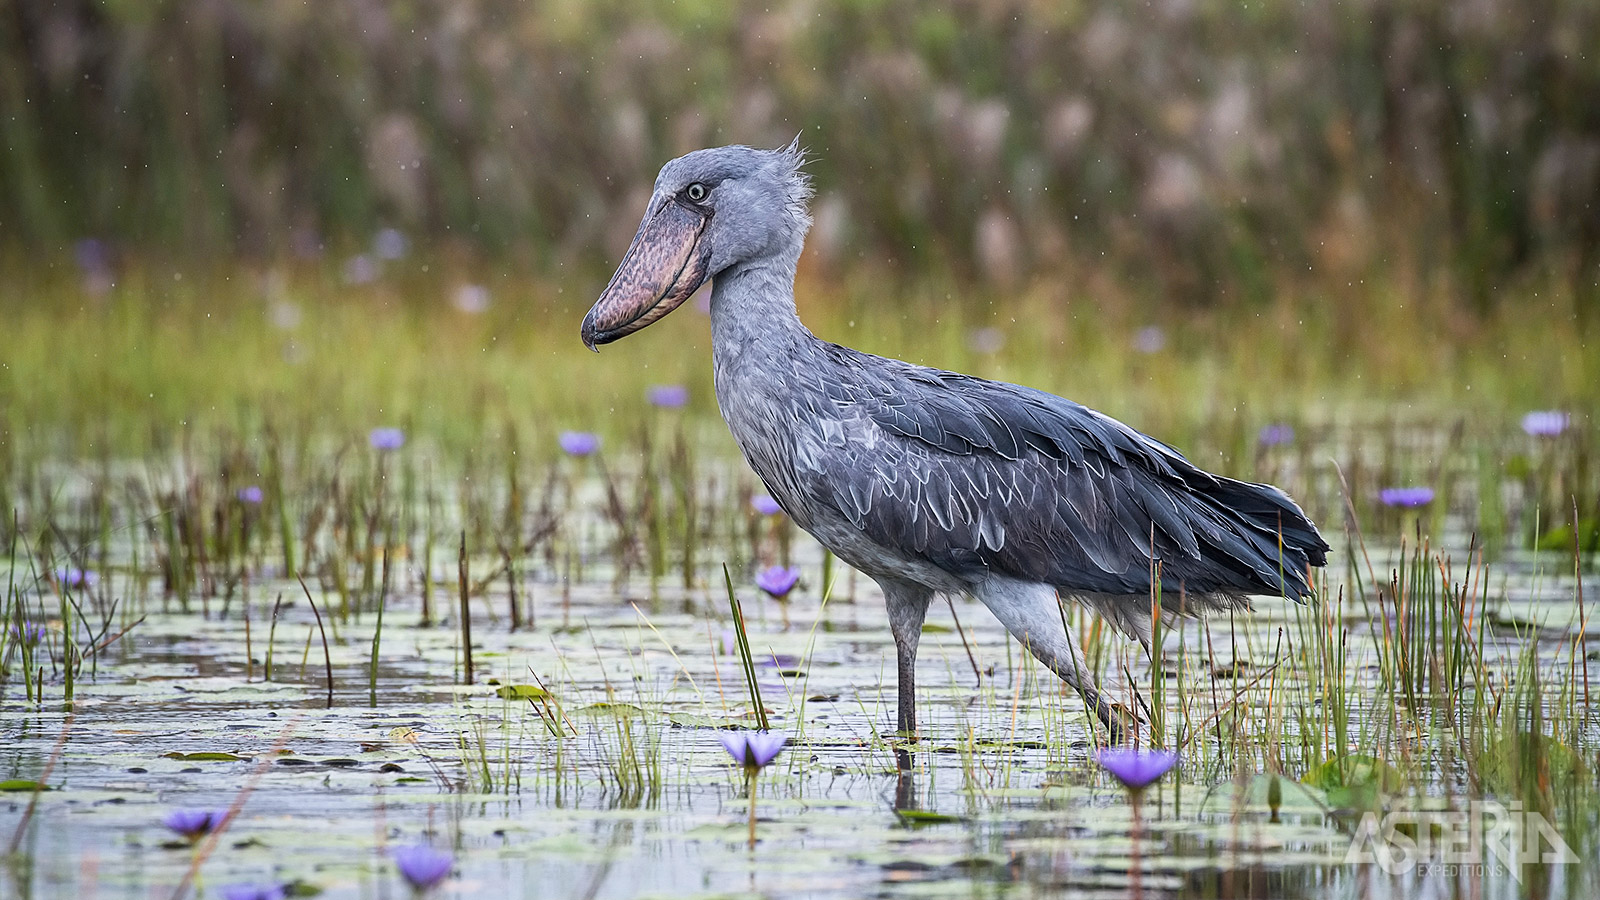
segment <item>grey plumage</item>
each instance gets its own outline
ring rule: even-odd
[[[1092,711],[1117,734],[1117,723],[1060,619],[1056,595],[1071,597],[1097,610],[1120,629],[1149,645],[1151,573],[1158,570],[1161,604],[1167,614],[1244,607],[1246,595],[1309,596],[1308,567],[1324,565],[1327,546],[1301,510],[1280,489],[1216,476],[1193,465],[1176,450],[1091,409],[1045,392],[874,356],[818,340],[799,322],[793,299],[794,270],[809,221],[804,206],[810,191],[797,146],[771,151],[732,146],[691,153],[664,166],[631,256],[649,250],[652,221],[673,222],[691,207],[705,215],[691,259],[704,259],[705,277],[712,277],[713,354],[718,402],[743,455],[794,522],[883,587],[899,654],[901,731],[914,731],[914,658],[927,601],[936,592],[971,594],[984,602],[1031,651],[1083,694]],[[668,261],[652,290],[608,291],[584,322],[590,346],[618,338],[665,314],[661,298],[687,296],[687,265]],[[684,239],[687,226],[676,226],[664,243]],[[620,270],[614,284],[641,280]],[[703,203],[684,197],[704,186]]]

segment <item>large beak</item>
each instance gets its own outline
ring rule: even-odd
[[[670,199],[643,222],[615,275],[582,322],[582,339],[591,350],[637,331],[662,318],[687,300],[706,279],[710,251],[700,241],[711,214]]]

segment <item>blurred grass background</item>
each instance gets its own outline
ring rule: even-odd
[[[775,145],[798,133],[814,153],[816,223],[802,273],[802,313],[823,337],[939,365],[1025,381],[1084,400],[1176,438],[1222,413],[1250,421],[1418,405],[1460,416],[1548,406],[1590,410],[1600,374],[1592,339],[1600,293],[1600,8],[1587,0],[1517,4],[1399,0],[1332,3],[1095,2],[812,0],[766,4],[581,2],[292,0],[11,0],[0,7],[0,305],[8,337],[0,357],[0,411],[17,431],[64,427],[49,440],[150,441],[150,430],[299,418],[318,431],[407,418],[470,436],[488,417],[563,422],[597,418],[595,391],[627,407],[649,382],[690,382],[708,399],[705,327],[671,320],[680,341],[645,335],[626,367],[582,357],[575,326],[631,235],[656,168],[675,154],[725,141]]]
[[[863,260],[1000,279],[1088,266],[1176,300],[1269,299],[1284,279],[1355,279],[1378,273],[1449,280],[1464,302],[1489,303],[1520,274],[1544,275],[1593,297],[1600,239],[1600,8],[1585,0],[1506,3],[1376,0],[1348,3],[1095,2],[820,0],[757,4],[445,0],[302,2],[295,0],[12,0],[0,14],[0,227],[10,243],[53,247],[86,236],[200,252],[285,253],[393,226],[470,247],[529,254],[540,264],[604,261],[624,236],[647,180],[666,157],[720,142],[776,144],[799,132],[818,157],[817,250],[839,266]]]

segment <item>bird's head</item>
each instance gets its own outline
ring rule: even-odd
[[[582,323],[582,338],[591,349],[645,328],[682,304],[708,279],[742,265],[767,259],[796,259],[810,221],[806,206],[810,193],[809,179],[801,169],[805,157],[796,140],[786,147],[768,150],[736,145],[696,151],[668,162],[660,172],[639,230],[618,269]]]

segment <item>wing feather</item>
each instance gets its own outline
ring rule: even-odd
[[[1148,592],[1151,559],[1160,560],[1163,591],[1309,594],[1305,567],[1324,564],[1327,546],[1297,506],[1277,488],[1221,478],[1197,468],[1173,448],[1079,404],[1033,389],[925,368],[826,344],[831,376],[818,377],[817,400],[806,407],[813,415],[793,431],[800,489],[812,500],[834,509],[875,542],[924,558],[962,577],[989,571],[1044,582],[1069,590],[1124,594]]]

